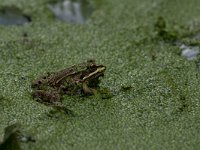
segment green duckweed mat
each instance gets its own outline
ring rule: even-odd
[[[200,0],[194,0],[102,0],[101,4],[92,14],[86,24],[78,24],[64,23],[55,19],[47,6],[49,0],[1,0],[0,7],[10,6],[14,5],[31,17],[32,22],[23,26],[0,26],[0,139],[3,139],[4,128],[12,123],[19,122],[24,130],[33,136],[36,141],[35,143],[22,143],[20,148],[32,150],[80,150],[103,150],[154,149],[185,149],[189,150],[199,149],[200,145],[200,73],[196,64],[199,59],[190,61],[180,56],[180,48],[171,41],[158,36],[155,29],[155,24],[160,16],[165,20],[167,32],[173,33],[178,38],[183,40],[183,35],[188,35],[199,30],[200,18]],[[74,112],[74,116],[61,113],[52,114],[52,109],[35,101],[31,96],[31,82],[39,76],[49,71],[56,71],[84,61],[91,58],[96,59],[97,63],[108,66],[105,75],[101,80],[100,87],[109,89],[114,95],[110,98],[104,99],[100,96],[81,97],[77,96],[65,96],[62,103]]]

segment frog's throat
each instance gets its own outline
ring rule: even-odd
[[[104,65],[103,67],[101,67],[97,68],[97,70],[91,73],[87,76],[84,77],[83,80],[84,81],[93,76],[96,74],[104,72],[106,68]]]

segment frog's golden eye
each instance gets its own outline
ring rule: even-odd
[[[84,74],[81,74],[80,79],[82,79],[86,76]]]
[[[86,68],[89,69],[95,69],[96,67],[96,65],[95,64],[91,64],[91,65]]]

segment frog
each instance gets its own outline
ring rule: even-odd
[[[73,65],[70,67],[65,69],[59,70],[61,71],[47,73],[47,74],[38,78],[32,82],[31,86],[33,90],[32,94],[33,98],[35,98],[39,101],[44,103],[53,104],[59,104],[63,95],[94,95],[99,87],[100,79],[100,77],[104,76],[104,73],[106,69],[106,65],[97,65],[95,59],[91,59],[77,65]]]

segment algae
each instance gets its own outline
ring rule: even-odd
[[[161,0],[125,0],[111,0],[103,1],[100,8],[93,12],[87,24],[71,24],[55,21],[47,7],[49,0],[7,0],[0,0],[1,7],[15,5],[26,14],[32,16],[32,22],[24,26],[0,26],[0,87],[0,123],[0,137],[3,137],[5,127],[11,122],[19,121],[27,132],[33,133],[37,140],[35,144],[27,143],[21,148],[33,150],[51,150],[58,149],[63,150],[70,149],[74,150],[79,149],[157,149],[199,149],[200,115],[200,87],[200,74],[196,67],[196,62],[185,59],[180,56],[180,49],[172,43],[156,37],[155,24],[158,17],[162,16],[166,22],[166,30],[171,32],[177,31],[179,40],[190,39],[190,36],[184,37],[187,32],[189,36],[194,31],[199,31],[199,26],[188,27],[195,20],[199,20],[199,7],[200,1],[196,0],[187,1]],[[41,74],[50,70],[58,70],[81,62],[93,57],[98,63],[107,65],[107,70],[100,86],[110,89],[115,95],[104,100],[101,96],[83,97],[64,97],[63,104],[75,113],[75,115],[67,115],[63,113],[49,113],[52,109],[33,100],[31,96],[31,81]],[[121,85],[127,85],[134,88],[125,92],[121,90]],[[23,37],[23,33],[27,33],[27,37]]]

